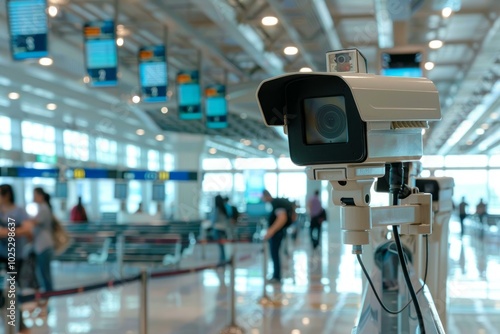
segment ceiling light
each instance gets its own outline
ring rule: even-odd
[[[298,48],[294,46],[289,46],[284,48],[284,54],[287,55],[296,55],[298,52]]]
[[[136,95],[135,94],[132,98],[132,102],[137,104],[137,102],[138,104],[141,100],[140,96]]]
[[[309,67],[304,67],[300,68],[299,72],[312,72],[312,69]]]
[[[490,118],[494,120],[498,119],[498,113],[494,112],[490,114]]]
[[[11,92],[8,94],[8,98],[12,100],[16,100],[20,98],[20,94],[16,92]]]
[[[155,139],[158,141],[162,141],[164,140],[164,136],[161,134],[159,134],[155,136]]]
[[[434,68],[435,64],[432,62],[426,62],[424,65],[425,69],[430,71],[431,70]]]
[[[268,148],[267,151],[268,154],[272,154],[273,153],[273,149],[272,148]]]
[[[124,43],[124,39],[121,37],[120,37],[116,39],[116,42],[117,46],[121,47],[121,45],[122,47]]]
[[[485,132],[485,130],[481,128],[477,128],[479,129],[475,129],[477,130],[475,131],[478,136],[479,134],[479,136],[484,134]]]
[[[171,96],[172,98],[173,92],[172,90],[168,90],[167,92],[167,96],[170,98]]]
[[[442,47],[443,46],[443,42],[440,40],[433,40],[429,42],[429,47],[432,49],[438,49]]]
[[[285,154],[281,154],[280,157],[280,158],[284,158],[287,156]]]
[[[272,16],[267,16],[262,18],[261,23],[265,26],[273,26],[277,24],[278,23],[278,19],[276,17]]]
[[[425,135],[426,131],[425,127],[423,130],[422,128],[421,134],[424,135]]]
[[[54,17],[57,16],[58,12],[58,8],[55,6],[52,5],[48,7],[48,13],[50,17]]]
[[[258,149],[260,150],[264,150],[266,148],[264,144],[260,144],[259,146],[258,144]]]
[[[253,143],[249,140],[244,140],[243,144],[246,146],[249,146]]]
[[[453,11],[451,7],[447,7],[443,8],[441,13],[443,18],[447,18],[450,17]]]
[[[145,130],[143,129],[137,129],[136,132],[137,135],[141,136],[145,134]]]
[[[164,114],[168,113],[169,109],[168,111],[168,107],[162,107],[161,110],[162,113]]]
[[[470,146],[474,143],[473,142],[472,140],[468,140],[466,143],[466,145]]]
[[[90,81],[90,77],[88,76],[84,76],[83,79],[84,84],[85,83],[89,83]]]
[[[212,155],[217,153],[217,149],[215,148],[210,148],[209,151],[210,155],[211,153]]]
[[[481,126],[481,127],[483,130],[487,130],[489,128],[489,124],[485,123],[484,122]]]
[[[46,105],[46,107],[48,110],[52,110],[52,111],[57,109],[57,105],[54,103],[50,103]]]
[[[53,60],[51,58],[47,57],[44,57],[39,59],[39,64],[43,66],[49,66],[53,64]]]
[[[240,116],[241,119],[247,119],[247,114],[245,113],[241,113]]]

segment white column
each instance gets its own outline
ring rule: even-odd
[[[200,174],[197,181],[181,181],[177,182],[176,193],[177,200],[174,205],[175,218],[184,220],[195,219],[200,219],[201,215],[200,211],[201,185],[201,177]],[[180,135],[178,139],[182,143],[177,150],[176,161],[176,170],[189,171],[199,171],[201,164],[200,157],[204,150],[205,140],[203,136]]]

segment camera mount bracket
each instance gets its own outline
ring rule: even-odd
[[[315,175],[322,179],[328,180],[332,186],[332,196],[334,204],[340,206],[342,237],[343,243],[353,245],[353,253],[361,253],[361,246],[370,243],[370,232],[372,228],[396,225],[401,225],[401,234],[431,234],[433,217],[432,206],[432,194],[419,193],[417,188],[413,188],[410,195],[401,201],[401,205],[370,207],[370,191],[379,170],[378,165],[358,167],[348,166],[341,168],[334,168],[326,169],[316,170]],[[373,171],[372,176],[367,173],[359,173],[363,171]]]

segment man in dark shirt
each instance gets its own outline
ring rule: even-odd
[[[287,224],[291,218],[288,213],[290,204],[288,200],[281,198],[273,198],[267,190],[264,190],[262,196],[263,201],[271,203],[272,207],[272,210],[269,217],[269,226],[266,234],[264,238],[265,240],[269,240],[270,248],[270,253],[273,263],[273,275],[271,281],[273,283],[277,283],[281,282],[280,246],[286,231]]]

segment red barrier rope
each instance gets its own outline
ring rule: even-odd
[[[44,299],[51,297],[57,297],[76,294],[79,294],[105,288],[115,287],[136,281],[141,280],[141,275],[135,275],[123,279],[111,280],[86,286],[71,288],[66,289],[20,296],[20,302],[22,303]],[[156,278],[167,277],[191,273],[194,273],[206,270],[219,268],[231,264],[230,260],[221,263],[197,267],[176,270],[172,270],[150,273],[149,278]],[[249,260],[253,255],[249,254],[241,257],[236,261],[241,262]]]

